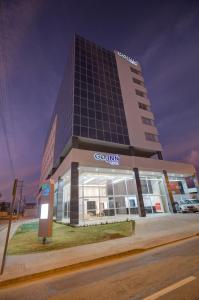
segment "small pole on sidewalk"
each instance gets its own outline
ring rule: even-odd
[[[4,250],[3,256],[2,260],[1,269],[0,275],[2,275],[4,270],[6,255],[8,245],[9,237],[11,226],[13,214],[14,204],[16,196],[16,193],[18,181],[16,178],[14,181],[12,193],[12,201],[10,209],[10,213],[8,226],[6,238]]]
[[[17,188],[19,188],[19,195],[20,197],[18,201],[17,208],[17,219],[18,221],[19,217],[21,210],[22,197],[23,189],[23,181],[19,181],[18,179],[18,183]]]

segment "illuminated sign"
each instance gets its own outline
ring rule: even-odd
[[[44,196],[48,196],[50,192],[50,185],[46,183],[44,184],[42,184],[42,195]]]
[[[47,203],[43,203],[45,204],[41,204],[41,208],[40,219],[48,219],[48,212],[49,204]]]
[[[94,156],[95,160],[96,160],[100,161],[98,160],[104,161],[109,164],[112,165],[119,165],[120,161],[120,156],[117,154],[109,154],[99,153],[95,153]]]
[[[121,53],[122,52],[117,52],[119,56],[123,58],[129,62],[137,66],[138,64],[139,63],[135,60],[131,58],[126,55]]]

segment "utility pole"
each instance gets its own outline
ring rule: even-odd
[[[13,214],[14,207],[16,196],[17,187],[18,183],[18,179],[15,179],[14,181],[12,193],[12,198],[13,196],[10,208],[10,213],[8,227],[7,232],[5,245],[4,250],[2,261],[1,268],[0,276],[1,275],[3,274],[3,272],[5,264],[6,254],[8,245],[9,237],[11,226]]]
[[[22,217],[24,217],[24,213],[26,200],[24,196],[22,200],[22,206],[21,204],[22,208]]]
[[[19,217],[19,215],[21,211],[22,198],[23,192],[23,181],[18,180],[17,191],[18,189],[19,195],[19,199],[17,205],[17,220]]]

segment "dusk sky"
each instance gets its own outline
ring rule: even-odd
[[[41,160],[44,143],[52,112],[64,71],[65,65],[75,32],[92,41],[110,50],[116,49],[140,62],[142,66],[146,85],[151,102],[164,151],[163,155],[165,159],[183,161],[193,163],[199,170],[199,82],[198,78],[199,70],[199,1],[106,1],[32,0],[1,0],[0,15],[0,78],[1,82],[0,107],[0,189],[4,200],[9,200],[14,176],[24,181],[24,194],[28,200],[33,200],[38,190]],[[15,174],[11,170],[2,122],[2,117],[6,126],[12,159],[14,164]]]

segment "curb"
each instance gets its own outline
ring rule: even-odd
[[[22,283],[33,280],[44,279],[51,275],[55,275],[64,273],[68,273],[82,269],[86,267],[90,267],[94,265],[98,265],[102,263],[109,262],[112,260],[120,259],[126,257],[133,255],[139,254],[151,250],[168,245],[174,244],[174,243],[183,241],[194,237],[198,237],[199,236],[199,232],[182,238],[181,238],[171,241],[164,243],[157,244],[153,246],[151,246],[144,248],[139,248],[113,254],[86,261],[84,261],[70,265],[65,266],[52,269],[22,276],[5,280],[4,281],[0,281],[0,289],[12,285],[14,285]]]

